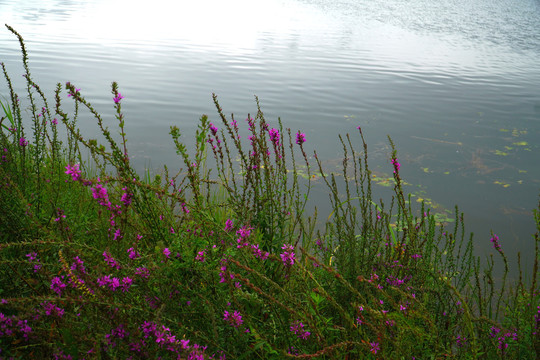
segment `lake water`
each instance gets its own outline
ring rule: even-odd
[[[341,156],[337,134],[354,133],[358,125],[362,127],[371,152],[371,165],[380,177],[392,175],[386,134],[392,137],[397,147],[403,176],[412,185],[406,189],[439,205],[441,213],[457,204],[465,214],[467,231],[475,231],[476,247],[480,252],[490,252],[490,228],[499,235],[503,248],[511,257],[518,251],[524,252],[526,262],[532,262],[534,224],[531,211],[538,204],[540,173],[540,0],[258,0],[138,1],[116,0],[0,0],[0,21],[13,27],[25,38],[33,76],[50,95],[57,82],[72,81],[98,109],[112,119],[111,80],[120,82],[132,158],[139,167],[179,166],[168,132],[170,124],[178,126],[186,135],[194,132],[200,114],[207,113],[214,122],[219,123],[210,94],[217,93],[225,113],[236,113],[238,120],[255,111],[254,95],[258,96],[268,121],[276,123],[278,115],[289,128],[306,132],[308,151],[315,149],[330,164]],[[5,28],[0,29],[0,56],[23,94],[21,56],[16,38]],[[92,120],[79,124],[89,137],[98,133]],[[1,81],[0,94],[6,95],[6,85]]]

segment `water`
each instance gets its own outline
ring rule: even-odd
[[[357,125],[362,127],[370,149],[373,168],[380,177],[392,176],[386,134],[396,142],[404,178],[411,184],[408,190],[439,205],[438,212],[452,211],[456,203],[465,214],[467,231],[474,231],[479,253],[490,253],[490,228],[499,235],[503,247],[511,257],[518,251],[525,253],[525,263],[532,263],[534,225],[531,210],[537,206],[540,186],[539,138],[540,134],[540,1],[536,0],[266,0],[262,1],[232,0],[175,1],[157,0],[145,3],[129,1],[5,0],[0,1],[0,21],[14,27],[26,40],[33,77],[51,94],[56,82],[72,81],[112,124],[111,80],[120,82],[132,158],[137,167],[166,165],[179,166],[168,132],[170,124],[178,126],[189,138],[203,112],[219,124],[210,94],[215,91],[226,113],[234,112],[239,120],[256,110],[253,96],[258,95],[267,118],[272,124],[279,116],[289,128],[306,132],[308,150],[316,147],[321,157],[339,164],[340,148],[336,134],[356,131]],[[19,45],[7,30],[0,30],[0,61],[4,61],[22,93]],[[89,138],[99,134],[93,122],[85,119],[80,125]],[[0,93],[7,93],[2,82]]]

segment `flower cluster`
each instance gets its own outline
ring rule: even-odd
[[[75,256],[73,259],[74,261],[70,267],[72,271],[78,271],[84,274],[86,273],[86,269],[84,265],[83,266],[84,262],[78,257],[80,256]]]
[[[28,262],[33,263],[34,263],[34,272],[38,272],[42,267],[41,262],[40,264],[40,259],[37,258],[37,254],[36,252],[32,252],[28,254],[26,254],[27,259],[28,257]]]
[[[121,269],[121,267],[117,261],[106,251],[104,251],[103,254],[104,259],[107,264],[112,268]]]
[[[64,314],[64,309],[58,307],[54,304],[49,302],[42,302],[41,305],[45,311],[45,315],[50,316],[62,317]]]
[[[290,331],[297,335],[297,337],[306,340],[310,337],[311,333],[308,331],[304,330],[304,325],[301,321],[297,321],[290,325]]]
[[[123,292],[127,292],[130,288],[133,282],[134,281],[130,278],[128,277],[124,277],[121,282],[120,279],[116,277],[111,278],[110,274],[97,279],[97,282],[100,287],[104,287],[108,286],[112,291],[116,291],[116,289],[121,288]]]
[[[127,250],[129,258],[132,259],[136,259],[140,257],[141,255],[132,247]]]
[[[18,320],[14,315],[10,317],[5,316],[4,314],[0,312],[0,337],[7,336],[12,336],[18,333],[23,335],[21,336],[28,341],[29,335],[32,331],[32,328],[28,324],[28,320]]]
[[[400,164],[397,159],[398,158],[392,158],[391,161],[392,165],[393,163],[394,169],[394,173],[397,174],[399,172],[401,164],[400,166]]]
[[[302,133],[299,131],[296,136],[296,142],[298,145],[302,145],[306,141],[306,137],[305,133]]]
[[[121,197],[121,202],[125,205],[123,206],[128,207],[132,202],[133,194],[127,191],[129,190],[125,187],[123,189],[124,192]]]
[[[243,227],[239,229],[236,233],[239,237],[237,240],[237,248],[243,248],[241,247],[249,246],[249,241],[248,243],[247,239],[250,235],[253,228],[248,226],[243,226]]]
[[[67,285],[62,282],[63,276],[61,277],[54,277],[51,281],[50,289],[57,293],[60,297],[62,294],[62,292],[65,288],[66,286]]]
[[[507,339],[511,338],[512,340],[517,341],[518,337],[517,333],[516,331],[512,332],[505,332],[504,334],[500,334],[502,330],[494,326],[491,329],[490,333],[490,337],[495,338],[497,338],[498,343],[498,347],[503,353],[507,349],[509,344]]]
[[[231,219],[227,219],[225,225],[224,231],[229,232],[233,230],[233,221]]]
[[[119,91],[118,94],[114,97],[113,98],[113,102],[114,100],[115,104],[119,104],[122,98],[123,100],[124,96],[123,97]]]
[[[286,266],[290,266],[294,265],[295,261],[295,257],[294,248],[293,246],[288,244],[284,244],[281,248],[285,251],[284,252],[280,254],[281,259],[284,265]]]
[[[73,165],[68,165],[64,168],[66,169],[65,173],[69,175],[71,175],[73,181],[77,181],[81,180],[81,174],[80,165],[77,163]]]
[[[270,139],[274,145],[275,146],[277,147],[279,145],[280,137],[279,130],[274,128],[273,128],[269,130],[269,135]]]
[[[107,189],[100,184],[96,184],[95,188],[91,188],[93,198],[99,200],[99,204],[103,206],[105,206],[109,208],[111,207],[111,204],[109,200],[108,195]]]
[[[499,237],[495,234],[493,234],[492,238],[490,240],[493,245],[493,248],[500,252],[501,248],[501,247],[498,241],[499,241]]]
[[[231,326],[232,326],[236,328],[240,327],[243,323],[243,321],[241,313],[235,310],[234,312],[224,311],[224,321],[225,321]]]

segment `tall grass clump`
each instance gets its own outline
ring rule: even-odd
[[[398,155],[390,138],[394,188],[389,201],[374,199],[366,143],[360,127],[357,135],[338,137],[344,153],[340,172],[326,172],[316,152],[308,157],[305,134],[267,122],[257,100],[257,113],[243,124],[223,112],[215,95],[217,121],[201,116],[191,149],[184,144],[180,129],[172,126],[170,133],[183,167],[172,172],[166,167],[157,176],[141,175],[130,164],[122,97],[116,82],[111,86],[111,103],[116,124],[108,124],[74,84],[58,84],[51,104],[31,75],[23,39],[13,28],[6,26],[20,41],[25,72],[26,94],[23,100],[16,92],[7,68],[2,64],[9,98],[2,102],[0,144],[0,358],[12,359],[158,359],[272,359],[295,358],[343,359],[531,359],[540,356],[540,292],[538,288],[539,234],[533,236],[536,254],[533,269],[513,281],[506,279],[510,263],[504,252],[504,240],[491,233],[494,254],[485,266],[473,254],[473,238],[466,235],[462,216],[457,209],[453,226],[438,223],[427,207],[415,208],[403,190]],[[307,211],[313,177],[320,178],[328,190],[331,211],[319,221],[317,211]],[[80,133],[76,120],[83,111],[93,115],[102,137],[92,140]],[[495,262],[505,265],[501,280],[494,276]],[[540,230],[540,211],[534,211],[534,221]]]

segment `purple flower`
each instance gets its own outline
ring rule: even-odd
[[[275,146],[278,146],[279,144],[280,137],[279,130],[274,128],[273,128],[269,130],[269,135],[270,139]]]
[[[499,252],[501,249],[501,247],[499,243],[498,244],[499,237],[495,234],[493,234],[492,238],[489,240],[492,242],[494,249],[498,250]]]
[[[302,145],[306,140],[306,136],[305,133],[302,133],[299,131],[296,136],[296,142],[298,145]]]
[[[54,277],[51,281],[50,289],[57,293],[60,297],[61,295],[63,290],[66,286],[62,281],[60,277]]]
[[[75,256],[74,259],[74,261],[71,266],[71,270],[75,271],[77,270],[81,272],[82,273],[86,273],[85,267],[83,264],[85,263],[78,257],[80,256]]]
[[[131,286],[133,282],[133,280],[132,279],[128,277],[124,277],[122,280],[122,290],[123,292],[127,292]]]
[[[115,291],[119,286],[120,288],[120,280],[118,278],[114,277],[113,277],[108,284],[111,289],[111,290]]]
[[[45,314],[48,316],[56,316],[61,318],[62,317],[64,313],[64,309],[58,307],[52,303],[46,302],[42,303],[41,304],[45,311]]]
[[[400,168],[400,164],[397,159],[398,158],[392,158],[391,161],[392,165],[393,163],[394,169],[394,173],[398,173]]]
[[[304,330],[304,324],[299,321],[295,321],[290,327],[290,331],[297,335],[297,337],[303,339],[303,340],[307,340],[311,334],[309,331]]]
[[[294,265],[295,259],[294,247],[293,246],[288,244],[283,244],[282,249],[286,251],[280,254],[280,256],[285,267],[286,266],[290,266]]]
[[[149,270],[148,269],[144,267],[139,267],[141,268],[136,268],[135,275],[139,275],[141,277],[145,279],[149,278],[150,274]]]
[[[118,95],[113,98],[113,99],[115,103],[115,104],[119,104],[121,99],[125,98],[124,97],[124,95],[123,97],[119,91],[118,94]]]
[[[23,137],[22,136],[19,140],[19,145],[22,147],[24,147],[28,145],[28,141],[25,141],[27,140]]]
[[[210,124],[210,129],[213,135],[216,136],[218,131],[218,128],[211,123]]]
[[[97,279],[98,286],[103,287],[108,285],[111,281],[110,275],[108,275],[98,278]]]
[[[233,313],[231,313],[227,311],[224,312],[224,320],[229,323],[229,325],[233,326],[233,327],[237,328],[243,324],[243,321],[242,316],[239,312],[235,310]]]
[[[37,259],[37,254],[36,252],[32,252],[28,254],[26,254],[26,257],[28,257],[28,261],[31,262],[36,259]]]
[[[205,260],[206,251],[204,250],[198,252],[196,258],[195,256],[195,260],[202,262],[206,261]]]
[[[380,348],[379,343],[375,342],[371,342],[370,344],[371,348],[370,353],[371,351],[374,355],[375,354],[379,351],[380,351]]]
[[[227,232],[231,231],[233,228],[233,221],[231,219],[227,219],[226,221],[224,230]]]
[[[118,270],[121,269],[121,268],[117,261],[109,254],[105,251],[104,250],[103,256],[105,261],[110,267],[118,269]]]
[[[71,97],[75,95],[79,95],[77,94],[79,93],[81,89],[80,88],[76,88],[75,91],[76,92],[70,92],[68,95],[68,97]],[[66,85],[70,85],[68,82]]]
[[[136,252],[134,248],[132,247],[127,250],[127,251],[129,255],[130,260],[131,259],[135,259],[141,256],[140,255],[140,254]]]
[[[100,205],[110,207],[111,205],[110,201],[109,201],[107,189],[105,188],[100,184],[96,184],[95,188],[91,188],[92,192],[93,198],[99,200]]]
[[[121,201],[127,208],[132,202],[132,200],[133,194],[128,192],[126,187],[124,187],[123,190],[124,192],[121,197]]]
[[[266,260],[269,256],[269,254],[268,252],[264,252],[260,249],[258,244],[256,245],[252,245],[253,255],[258,258],[262,260]]]
[[[165,258],[169,258],[171,253],[169,249],[167,248],[166,247],[163,251],[163,254],[167,257]]]
[[[32,328],[27,324],[28,320],[19,320],[17,324],[18,328],[19,326],[19,331],[23,333],[23,338],[28,339],[28,335],[32,332]]]
[[[65,167],[66,169],[65,173],[69,175],[71,175],[73,181],[79,181],[81,178],[81,171],[79,167],[80,166],[78,163],[73,165],[72,166],[68,165]]]
[[[241,238],[245,238],[249,236],[251,234],[251,230],[253,230],[253,228],[252,227],[248,227],[244,226],[236,232]]]

